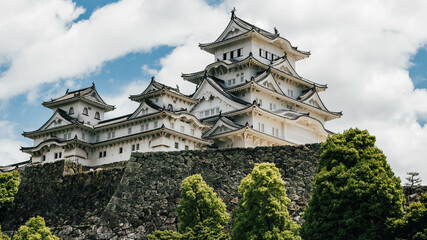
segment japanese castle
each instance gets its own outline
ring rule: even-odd
[[[131,152],[198,150],[208,148],[242,148],[262,146],[292,145],[323,142],[332,132],[325,129],[324,122],[341,117],[341,112],[332,112],[327,109],[319,97],[319,92],[324,91],[328,86],[313,82],[302,77],[296,72],[296,62],[309,57],[311,52],[302,51],[293,46],[274,29],[274,33],[263,30],[237,17],[233,9],[230,22],[215,42],[200,44],[201,49],[214,55],[214,61],[201,71],[182,75],[183,79],[198,86],[193,94],[185,95],[178,89],[159,83],[153,78],[147,88],[141,94],[129,96],[130,100],[138,102],[139,106],[135,111],[127,115],[111,119],[104,119],[104,114],[115,109],[101,98],[94,85],[75,91],[67,91],[64,96],[42,103],[46,107],[52,109],[53,113],[49,120],[37,130],[23,133],[24,136],[34,140],[34,146],[20,148],[24,152],[30,154],[32,163],[51,162],[62,159],[76,161],[87,166],[95,166],[129,159]]]

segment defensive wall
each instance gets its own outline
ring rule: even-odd
[[[178,220],[176,210],[180,195],[180,186],[183,179],[193,174],[201,174],[206,182],[215,190],[225,203],[229,212],[236,208],[239,195],[237,190],[241,179],[250,173],[255,163],[272,162],[278,167],[286,184],[287,195],[291,200],[289,211],[291,215],[298,223],[301,219],[302,213],[310,198],[313,177],[316,171],[319,157],[319,144],[310,145],[266,147],[170,152],[133,153],[128,161],[91,169],[72,162],[61,161],[54,163],[26,167],[22,175],[22,181],[14,205],[2,223],[2,230],[11,233],[33,216],[43,216],[48,226],[62,239],[146,239],[146,235],[157,229],[177,230]]]

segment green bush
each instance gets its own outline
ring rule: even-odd
[[[49,228],[45,226],[45,222],[43,217],[37,216],[38,217],[33,217],[28,220],[25,224],[19,227],[18,234],[17,234],[13,236],[13,240],[59,240],[59,238],[52,234]]]
[[[314,180],[314,188],[310,202],[304,214],[305,222],[302,226],[301,235],[304,239],[316,240],[333,239],[388,239],[387,227],[386,223],[388,218],[400,218],[403,213],[404,194],[398,177],[396,177],[387,163],[386,158],[382,151],[375,146],[375,136],[370,136],[367,130],[351,129],[341,134],[336,134],[328,138],[326,143],[322,144],[318,170]]]
[[[202,240],[215,239],[229,239],[228,234],[224,232],[224,228],[228,223],[230,216],[226,211],[226,207],[222,200],[214,192],[212,188],[207,185],[199,173],[188,177],[183,180],[181,190],[181,199],[177,210],[180,222],[179,229],[179,233],[168,231],[157,231],[149,236],[150,240],[173,239],[183,239],[194,240],[198,239]]]
[[[301,239],[298,235],[298,226],[290,217],[287,208],[290,201],[286,196],[285,184],[278,169],[272,163],[264,163],[260,164],[256,164],[251,174],[242,179],[239,189],[241,196],[238,203],[238,207],[233,214],[233,239],[239,240],[254,239],[273,239],[282,240]]]
[[[409,206],[405,211],[405,215],[403,218],[390,220],[391,224],[390,228],[393,232],[393,238],[399,239],[418,240],[427,240],[427,193],[421,196],[420,202],[412,202]]]
[[[19,186],[20,182],[19,173],[16,171],[11,171],[13,172],[8,172],[0,174],[0,222],[3,220],[7,212],[11,207],[13,203],[14,199],[15,196],[18,191]]]

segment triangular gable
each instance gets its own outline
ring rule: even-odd
[[[258,83],[258,84],[271,90],[281,94],[285,94],[283,92],[272,75],[271,73],[266,76],[267,77],[262,78],[256,82]]]
[[[317,91],[313,91],[313,93],[301,102],[303,102],[305,103],[321,109],[327,111],[329,111],[328,110],[323,103],[320,98]]]
[[[92,101],[97,102],[101,104],[106,104],[103,100],[98,93],[95,88],[92,88],[92,90],[83,96],[85,98]]]
[[[282,59],[271,65],[275,68],[288,73],[294,76],[299,77],[300,77],[293,67],[292,66],[287,59]]]
[[[158,112],[160,111],[153,106],[155,104],[148,104],[148,103],[144,101],[142,102],[141,102],[139,106],[129,118],[129,119],[134,118],[140,117],[146,115]]]
[[[220,111],[224,113],[245,107],[245,105],[241,103],[234,101],[230,95],[230,94],[224,92],[221,87],[216,84],[211,80],[205,79],[196,91],[192,97],[194,99],[199,101],[199,103],[195,105],[191,111],[192,114],[199,118],[207,117],[206,114],[197,114],[197,112],[205,111],[209,110],[210,111],[214,110],[213,114],[209,113],[208,116],[217,115]]]
[[[67,125],[72,124],[71,122],[62,116],[61,115],[58,111],[55,111],[51,117],[38,131],[46,130],[49,129]]]
[[[151,81],[149,85],[142,93],[142,94],[140,95],[145,94],[159,90],[161,89],[157,87],[159,86],[156,86],[156,84],[154,84],[154,81]]]
[[[203,137],[208,137],[208,136],[220,134],[236,130],[240,128],[242,128],[233,123],[231,123],[228,121],[224,120],[224,118],[219,118],[221,119],[218,119],[212,128],[203,135]]]
[[[225,29],[217,39],[215,42],[219,42],[230,38],[235,36],[243,34],[249,31],[251,29],[246,27],[238,24],[232,18],[229,23]]]

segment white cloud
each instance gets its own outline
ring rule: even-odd
[[[0,39],[0,63],[11,63],[11,68],[0,76],[0,99],[7,99],[18,94],[29,93],[30,101],[36,94],[30,91],[45,83],[56,82],[61,79],[73,79],[100,69],[104,62],[123,56],[131,51],[148,52],[161,45],[177,46],[169,55],[160,60],[161,68],[157,73],[147,65],[143,70],[155,76],[157,80],[172,86],[179,84],[183,93],[191,93],[195,86],[182,80],[180,74],[202,70],[214,58],[198,48],[196,43],[213,41],[227,24],[230,10],[235,6],[239,17],[271,31],[276,27],[284,37],[303,50],[312,50],[312,55],[309,59],[297,62],[297,71],[303,76],[314,81],[328,84],[329,89],[321,94],[326,105],[332,111],[343,110],[343,118],[326,124],[331,130],[340,132],[351,127],[366,128],[377,137],[378,146],[384,150],[393,169],[402,177],[409,171],[420,171],[423,179],[427,181],[427,127],[421,127],[417,122],[417,117],[427,118],[427,90],[415,90],[407,70],[410,65],[410,58],[427,40],[426,24],[427,16],[423,10],[427,8],[427,1],[360,1],[354,2],[335,0],[317,1],[313,0],[297,1],[254,0],[238,1],[227,0],[215,9],[200,0],[176,1],[149,1],[123,0],[96,10],[88,20],[69,25],[83,10],[68,1],[29,1],[0,2],[0,36],[10,36]],[[129,94],[136,94],[143,90],[145,81],[140,80],[122,88],[115,96],[106,96],[106,101],[118,107],[110,116],[115,116],[132,112],[135,108],[127,98]]]
[[[19,149],[20,146],[26,146],[27,143],[17,140],[17,136],[15,136],[14,132],[15,124],[7,121],[0,121],[0,166],[8,165],[12,163],[21,162],[29,159],[29,156],[26,154],[21,152]]]
[[[107,113],[106,115],[106,119],[121,116],[132,113],[140,105],[136,102],[132,101],[128,98],[131,95],[135,95],[141,93],[148,85],[148,81],[140,80],[135,80],[120,89],[112,94],[103,96],[104,101],[115,106],[116,108],[115,110]]]
[[[141,69],[143,72],[144,73],[148,75],[154,76],[158,74],[158,70],[151,68],[146,64],[144,64],[141,68]]]

